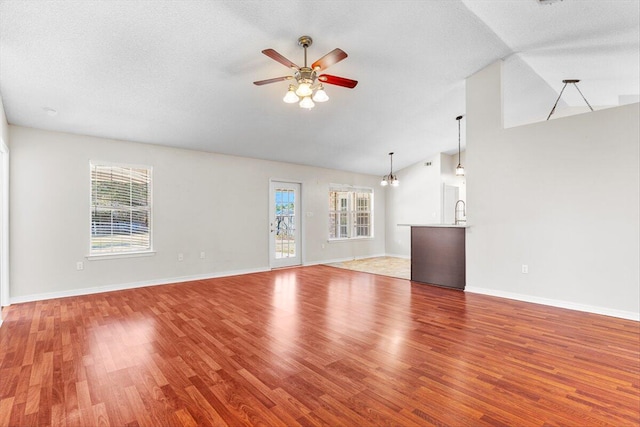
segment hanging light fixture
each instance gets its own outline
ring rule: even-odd
[[[586,99],[580,90],[577,85],[580,81],[579,79],[567,79],[563,80],[564,85],[560,92],[560,93],[553,106],[546,120],[549,120],[551,116],[555,111],[557,104],[561,97],[564,91],[568,84],[573,84],[574,86],[580,94],[587,105],[591,111],[594,111],[592,107]]]
[[[463,117],[462,115],[455,118],[458,122],[458,164],[455,172],[456,176],[464,176],[464,168],[461,164],[461,151],[460,132],[461,134],[460,127],[460,121]]]
[[[272,49],[266,49],[261,52],[278,62],[293,70],[294,74],[285,76],[256,81],[252,82],[259,86],[287,80],[295,82],[290,84],[282,101],[292,104],[298,103],[301,108],[312,110],[316,103],[328,102],[329,98],[322,83],[354,89],[358,81],[342,77],[320,73],[330,66],[347,58],[347,54],[339,48],[333,50],[310,65],[307,64],[307,49],[313,42],[311,37],[305,35],[298,38],[298,43],[304,50],[304,66],[300,67]]]
[[[399,185],[399,182],[397,178],[393,173],[393,168],[392,157],[394,153],[392,151],[390,154],[389,152],[390,160],[390,173],[387,175],[383,176],[381,183],[382,186],[386,186],[389,185],[394,186],[394,187]]]

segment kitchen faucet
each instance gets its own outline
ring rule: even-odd
[[[462,200],[458,200],[455,205],[455,211],[454,215],[455,221],[455,225],[459,225],[461,223],[466,223],[466,206],[464,201]],[[462,209],[460,210],[457,206],[461,203],[462,205]],[[459,213],[461,213],[461,215],[459,218]]]

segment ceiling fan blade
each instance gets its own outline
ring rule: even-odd
[[[324,74],[317,76],[318,80],[324,83],[351,88],[353,88],[357,85],[358,81],[341,77],[330,75]]]
[[[254,84],[258,86],[286,80],[289,80],[293,78],[293,76],[282,76],[284,77],[280,77],[262,80],[253,82]]]
[[[286,67],[298,70],[300,67],[295,64],[277,52],[273,49],[266,49],[262,51],[262,53],[274,60],[286,66]]]
[[[338,48],[337,48],[327,54],[313,63],[311,67],[312,69],[316,69],[317,66],[319,69],[323,70],[336,63],[344,59],[348,56],[345,52]]]

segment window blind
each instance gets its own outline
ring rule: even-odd
[[[91,231],[90,254],[113,254],[151,250],[151,232],[150,228],[151,210],[151,168],[145,167],[131,167],[100,164],[91,164]]]

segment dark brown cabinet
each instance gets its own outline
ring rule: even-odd
[[[411,225],[411,280],[435,285],[464,290],[466,282],[465,257],[465,227],[455,226],[415,226]]]

